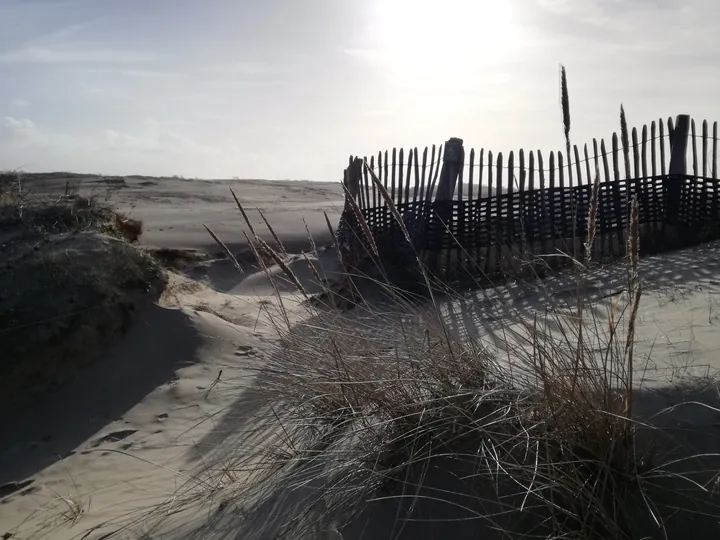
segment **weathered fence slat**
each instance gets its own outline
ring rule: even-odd
[[[473,200],[473,194],[474,186],[473,188],[474,174],[475,152],[474,148],[470,150],[469,158],[468,191],[468,200]]]
[[[517,218],[520,229],[518,233],[520,236],[520,251],[522,256],[525,257],[527,244],[524,225],[525,227],[527,213],[526,180],[525,155],[523,149],[520,149],[518,153],[519,157],[519,184],[518,188],[519,196],[519,210]]]
[[[483,190],[483,183],[484,161],[484,150],[482,147],[479,152],[478,161],[478,192],[477,199],[479,200],[484,197]]]
[[[446,268],[450,268],[454,265],[459,267],[463,265],[464,258],[461,249],[462,245],[458,245],[458,238],[465,238],[468,223],[467,208],[463,203],[464,163],[464,151],[463,149],[457,169],[457,197],[458,205],[453,204],[450,213],[449,211],[450,218],[446,224],[449,238],[449,243],[447,247]]]
[[[557,215],[556,205],[557,197],[555,181],[555,158],[554,153],[552,150],[549,155],[549,183],[548,196],[549,222],[549,228],[548,235],[551,240],[551,250],[547,253],[555,253],[555,245],[554,240],[556,236],[556,213]]]
[[[361,183],[360,190],[359,202],[361,209],[365,209],[372,208],[367,196],[368,194],[368,178],[367,167],[362,166],[362,179]],[[367,162],[367,158],[365,156],[363,159],[363,163]]]
[[[633,127],[631,132],[633,165],[632,171],[628,170],[628,173],[626,177],[629,180],[634,177],[639,179],[640,175],[640,147],[638,141],[638,136],[637,131],[635,127]]]
[[[463,181],[458,180],[457,191],[457,200],[462,203],[464,196],[464,190]],[[464,167],[458,172],[462,172],[464,171]]]
[[[393,191],[392,198],[396,205],[403,203],[403,166],[402,162],[404,158],[404,153],[403,148],[400,148],[399,153],[399,163],[398,160],[398,153],[396,148],[393,148],[392,153],[392,165],[391,169],[392,183],[392,187]],[[397,175],[397,192],[395,192],[396,180],[396,173]],[[397,173],[399,168],[399,174]]]
[[[434,199],[436,192],[437,184],[441,170],[441,166],[440,161],[442,158],[444,150],[444,145],[439,145],[437,155],[437,160],[435,168],[434,176],[432,182],[429,187],[428,196],[429,201]]]
[[[702,127],[702,176],[707,178],[708,162],[708,121],[704,119]]]
[[[648,177],[647,160],[647,144],[648,132],[646,124],[642,129],[641,140],[642,138],[641,147],[641,170],[640,174],[644,179]],[[638,172],[636,170],[636,176],[638,176]]]
[[[650,169],[653,177],[652,182],[649,186],[652,186],[652,192],[654,204],[653,209],[652,230],[655,235],[660,229],[661,225],[658,220],[657,203],[658,190],[657,189],[657,180],[655,179],[658,170],[657,165],[657,150],[658,142],[660,145],[660,150],[662,153],[662,122],[660,122],[660,135],[658,135],[657,126],[654,119],[650,125]]]
[[[621,177],[620,175],[619,160],[619,154],[618,149],[619,149],[617,133],[613,133],[611,141],[612,147],[612,157],[613,175],[613,179],[615,182],[619,182]]]
[[[577,145],[574,145],[573,147],[575,162],[577,179],[576,186],[580,186],[583,185],[582,174],[582,169],[579,151]]]
[[[424,198],[427,167],[428,147],[425,147],[423,152],[422,171],[419,182],[416,186],[415,200],[420,200],[421,203]]]
[[[369,186],[372,192],[372,203],[373,207],[379,207],[379,201],[377,197],[377,190],[375,182],[369,181]],[[379,160],[378,163],[378,168],[376,169],[374,158],[374,154],[370,159],[370,163],[369,168],[377,175],[379,175]],[[380,152],[378,155],[378,159],[380,159]]]
[[[651,140],[650,142],[651,146],[651,173],[653,177],[657,175],[657,170],[656,163],[657,155],[656,150],[657,146],[656,131],[656,122],[652,120],[650,136]]]
[[[576,184],[571,195],[572,207],[573,231],[574,241],[573,239],[574,252],[574,256],[577,257],[581,254],[576,253],[577,247],[576,248],[578,233],[578,220],[582,213],[580,209],[581,207],[581,202],[577,196],[581,191],[583,183],[582,176],[582,170],[579,151],[577,145],[573,145],[573,149],[574,153],[577,177]]]
[[[469,229],[473,232],[473,236],[476,236],[475,232],[478,224],[476,203],[474,201],[473,194],[474,188],[473,188],[475,172],[475,149],[473,148],[469,152],[468,175],[468,194],[467,205],[469,209]],[[479,254],[476,239],[473,243],[473,248],[469,250],[469,254],[474,264],[478,260]]]
[[[718,123],[716,120],[713,125],[713,147],[712,170],[712,179],[718,179],[717,173],[718,153],[717,149],[718,137]]]
[[[717,163],[718,155],[717,151],[718,131],[718,123],[716,120],[713,124],[713,141],[712,164],[712,180],[718,180],[717,171]],[[717,182],[713,182],[712,216],[715,217],[720,215],[719,211],[720,201],[720,190]]]
[[[547,211],[547,192],[545,184],[545,174],[542,154],[540,150],[537,150],[537,154],[539,178],[539,190],[540,206],[541,210],[540,215],[541,224],[538,231],[541,248],[543,255],[548,255],[552,249],[549,246],[545,229],[548,220]]]
[[[502,152],[498,152],[496,170],[496,185],[495,206],[494,233],[496,237],[496,253],[495,264],[499,266],[501,261],[502,253],[502,248],[504,241],[502,227],[502,204],[503,200],[502,196],[503,192],[502,182],[503,170],[503,157]]]
[[[412,180],[413,160],[413,154],[412,149],[408,148],[407,151],[407,158],[405,158],[405,153],[403,147],[399,151],[398,170],[399,186],[399,190],[403,195],[403,200],[406,204],[411,202],[410,195],[410,188]]]
[[[593,157],[595,168],[596,173],[599,173],[601,171],[600,162],[599,154],[598,147],[597,139],[593,139]]]
[[[631,202],[633,197],[639,197],[640,191],[640,150],[637,131],[634,126],[631,131],[632,151],[632,169],[626,177],[626,185],[625,208],[623,219],[623,223],[626,223],[626,218],[629,224],[629,214],[631,207]],[[643,201],[638,198],[638,204],[642,205]],[[642,212],[642,206],[640,206],[639,211]],[[630,181],[634,178],[634,181]]]
[[[483,192],[484,158],[484,149],[481,147],[478,157],[478,192],[476,200],[477,221],[478,227],[482,227],[481,231],[487,231],[487,215],[488,217],[486,202],[481,201],[488,194]],[[476,255],[477,267],[483,271],[487,270],[487,262],[489,251],[489,242],[486,237],[483,247],[479,247]],[[478,235],[476,234],[476,240]]]
[[[514,196],[516,179],[514,173],[514,152],[510,151],[508,155],[508,184],[507,195],[503,198],[506,203],[506,210],[505,245],[508,249],[516,242],[515,229],[515,219],[516,221],[515,210],[516,206]]]
[[[531,257],[536,253],[537,231],[536,223],[537,199],[537,192],[535,188],[535,153],[531,150],[528,157],[528,168],[529,172],[528,179],[528,197],[526,218],[524,222],[523,233],[527,239],[528,247],[528,256]]]
[[[602,199],[604,201],[608,200],[606,194],[610,191],[607,188],[611,186],[612,180],[610,176],[610,171],[607,152],[605,146],[604,139],[601,139],[600,144],[601,153],[603,162],[604,182],[601,183],[600,189],[603,194]],[[607,219],[609,213],[607,206],[603,206],[602,211],[598,210],[598,230],[605,232],[611,229]],[[609,235],[602,234],[603,243],[601,247],[603,252],[610,252],[612,248],[612,240]]]
[[[436,146],[432,144],[432,149],[431,158],[427,181],[427,189],[423,197],[423,199],[429,202],[432,202],[432,188],[434,173],[434,168],[437,167],[439,168],[439,164],[436,163]]]
[[[591,164],[587,144],[584,144],[583,150],[584,154],[584,158],[586,167],[586,178],[589,185],[593,184],[595,177],[594,171],[591,171]],[[594,170],[597,170],[597,158],[595,161],[595,166]]]
[[[660,151],[660,174],[665,177],[666,171],[665,143],[664,123],[661,118],[658,124],[659,130],[659,139],[658,139]]]
[[[693,175],[698,177],[698,166],[697,143],[696,128],[694,119],[692,119],[690,124],[691,128],[692,153],[693,155]]]
[[[704,120],[702,126],[702,179],[700,195],[700,201],[701,217],[704,221],[708,213],[708,194],[712,186],[712,185],[707,177],[708,143],[708,124],[706,120]]]
[[[492,236],[493,229],[494,199],[493,195],[494,191],[493,182],[493,155],[492,151],[488,151],[487,156],[488,161],[487,166],[488,178],[487,191],[486,208],[485,221],[489,236]],[[487,273],[491,272],[491,258],[494,248],[492,242],[488,242],[488,245],[485,260],[485,272]]]
[[[590,180],[590,183],[592,186],[597,178],[598,183],[602,181],[602,177],[600,174],[600,165],[598,155],[598,148],[597,139],[593,139],[593,162],[595,166],[595,169],[592,176]],[[604,242],[602,235],[601,234],[600,241],[596,240],[593,244],[593,258],[598,250],[598,248],[602,249]],[[602,234],[602,226],[601,222],[597,228],[598,232],[599,230]],[[590,200],[588,194],[588,203]]]
[[[625,174],[625,179],[629,179],[631,175],[630,157],[631,151],[630,145],[629,134],[625,132],[621,131],[621,149],[623,157],[623,161]]]
[[[390,173],[390,162],[389,151],[385,151],[383,158],[383,179],[382,184],[387,191],[390,186],[389,171]],[[391,193],[391,199],[396,200],[394,195],[395,194]]]
[[[554,236],[561,238],[561,245],[564,252],[568,252],[568,247],[565,243],[565,239],[567,235],[564,225],[568,216],[566,201],[566,194],[564,182],[564,161],[562,151],[557,151],[558,183],[558,189],[559,199],[560,219],[555,221],[560,221],[559,226],[556,222],[556,230],[553,231]],[[556,208],[554,212],[558,212]]]
[[[397,164],[398,168],[397,181],[397,204],[404,204],[409,202],[408,183],[405,178],[405,172],[406,166],[403,162],[405,158],[404,149],[400,148],[398,156],[398,160]],[[407,170],[410,174],[412,168],[411,162],[412,158],[412,152],[409,148],[407,158],[409,162],[407,165]],[[408,181],[409,179],[409,174],[408,175]]]
[[[414,147],[411,154],[409,151],[410,160],[408,165],[406,183],[406,199],[409,199],[409,193],[412,177],[411,173],[414,168],[414,181],[412,181],[413,189],[413,203],[417,204],[417,193],[420,180],[420,170],[418,148]],[[426,158],[427,147],[426,147],[424,158]]]
[[[566,149],[566,154],[568,174],[568,184],[571,188],[573,185],[573,178],[572,163],[571,148],[568,146]]]

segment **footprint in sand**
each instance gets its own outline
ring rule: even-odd
[[[123,440],[137,432],[137,430],[133,429],[127,429],[114,432],[104,436],[94,442],[92,445],[93,448],[96,448],[102,444],[107,443],[119,442]]]
[[[23,490],[35,481],[33,480],[25,480],[21,482],[9,482],[0,486],[0,499],[3,499],[8,496]],[[23,495],[27,495],[27,493],[22,493]],[[29,492],[32,490],[25,490]]]
[[[256,351],[254,347],[250,346],[239,346],[234,354],[236,356],[246,356],[255,355]]]

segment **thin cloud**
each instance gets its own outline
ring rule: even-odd
[[[169,129],[161,123],[151,120],[146,122],[145,130],[140,133],[128,133],[109,128],[100,134],[90,133],[83,135],[52,131],[39,128],[34,121],[28,118],[16,118],[8,115],[0,121],[0,140],[22,144],[41,144],[54,150],[61,151],[80,146],[90,149],[139,151],[145,153],[192,155],[215,155],[223,153],[221,149],[199,143],[188,137]]]
[[[165,128],[154,122],[149,122],[147,132],[139,135],[123,133],[113,130],[106,130],[105,135],[107,143],[111,148],[125,150],[162,154],[174,154],[187,155],[188,153],[198,155],[215,155],[223,153],[220,149],[201,144],[187,137]]]
[[[35,125],[31,120],[26,118],[18,119],[8,116],[3,119],[1,125],[5,134],[27,134],[34,133],[38,130]]]
[[[77,73],[90,74],[113,75],[131,78],[154,79],[183,79],[188,78],[188,74],[174,71],[143,69],[127,68],[81,67],[76,67],[71,70]]]
[[[285,71],[283,68],[260,61],[243,61],[239,62],[233,62],[211,65],[204,68],[205,72],[243,75],[258,75],[279,73]]]
[[[45,43],[46,44],[60,42],[67,40],[69,38],[81,33],[86,30],[95,26],[105,20],[103,17],[94,19],[66,26],[54,31],[48,33],[36,39],[37,44]]]
[[[27,108],[31,106],[31,104],[28,100],[21,98],[15,98],[17,99],[13,99],[10,103],[11,107],[18,109],[23,108]]]
[[[54,9],[84,6],[95,2],[98,0],[10,0],[8,7],[45,7]]]
[[[92,49],[32,47],[20,49],[0,54],[0,63],[11,64],[51,64],[116,63],[148,63],[157,59],[156,55],[140,52],[112,50]]]

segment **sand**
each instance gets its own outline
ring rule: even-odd
[[[216,181],[136,177],[105,179],[49,175],[27,179],[26,188],[38,192],[63,192],[67,182],[102,196],[109,188],[114,191],[112,202],[145,225],[141,246],[164,255],[171,281],[161,301],[143,310],[124,339],[69,383],[47,395],[34,405],[0,414],[0,538],[98,539],[115,531],[120,537],[135,538],[125,527],[157,505],[177,496],[213,495],[206,469],[219,470],[230,451],[262,445],[267,435],[253,428],[253,418],[266,405],[251,390],[266,357],[273,352],[276,333],[266,314],[280,303],[265,274],[247,258],[240,257],[245,273],[240,273],[221,253],[203,227],[206,223],[236,253],[248,252],[241,232],[245,227],[228,189],[233,187],[264,239],[271,240],[255,207],[261,208],[288,250],[287,260],[311,292],[320,290],[300,253],[310,248],[303,219],[320,247],[330,242],[323,212],[336,224],[343,201],[340,185],[304,182]],[[648,287],[641,306],[637,353],[643,364],[641,381],[653,390],[645,401],[648,414],[678,402],[700,400],[717,405],[715,383],[720,365],[720,304],[720,244],[643,260],[643,271]],[[572,280],[555,279],[548,294],[531,287],[510,284],[445,306],[447,317],[460,333],[468,331],[487,340],[514,323],[499,307],[509,305],[530,312],[574,294]],[[352,523],[342,538],[390,538],[395,511],[386,506]],[[714,434],[720,424],[720,412],[701,406],[680,408],[668,423]],[[600,270],[591,284],[599,315],[620,289],[621,267]],[[148,532],[147,538],[189,538],[209,517],[185,512],[172,518],[163,531]],[[293,285],[284,280],[278,268],[272,268],[292,324],[305,317]],[[331,249],[310,257],[317,270],[330,281],[338,274],[337,260]],[[415,523],[403,528],[401,538],[432,538],[432,529]],[[236,519],[216,537],[241,539],[249,537]],[[692,395],[679,390],[700,380],[703,386]],[[269,511],[268,519],[281,519],[283,505]],[[235,472],[229,482],[243,482],[242,473]],[[470,537],[456,531],[445,537]],[[326,538],[341,538],[331,531]]]
[[[246,257],[246,274],[242,274],[224,258],[202,225],[209,225],[235,253],[246,251],[241,217],[229,191],[231,185],[263,237],[272,239],[255,209],[259,207],[278,230],[291,254],[310,248],[303,218],[319,247],[329,242],[324,212],[336,223],[342,198],[340,185],[303,182],[225,181],[213,182],[176,179],[67,177],[59,174],[24,178],[24,189],[35,195],[64,194],[68,182],[72,191],[109,200],[129,215],[144,222],[143,248],[161,248],[171,264],[171,282],[160,302],[145,309],[121,343],[68,384],[24,410],[0,416],[0,534],[11,533],[13,538],[72,538],[109,519],[149,507],[168,496],[199,467],[199,461],[224,440],[214,436],[216,426],[238,391],[252,381],[252,375],[240,373],[232,360],[239,355],[261,358],[275,334],[263,315],[277,300],[266,278]],[[289,263],[312,289],[306,259],[288,256]],[[320,272],[332,272],[334,254],[311,258]],[[73,525],[74,504],[83,508],[81,518]]]

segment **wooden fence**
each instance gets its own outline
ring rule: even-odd
[[[573,146],[571,157],[561,152],[550,152],[546,165],[541,152],[510,152],[505,163],[503,153],[470,150],[467,155],[461,139],[452,138],[440,147],[385,152],[368,160],[351,157],[344,181],[356,199],[385,265],[397,259],[400,264],[408,264],[407,242],[376,184],[381,183],[412,235],[413,246],[433,272],[453,280],[462,275],[494,277],[516,273],[530,265],[535,272],[570,260],[562,255],[582,256],[587,230],[592,184],[597,173],[600,179],[594,260],[608,260],[625,253],[630,203],[637,196],[641,229],[641,253],[648,254],[692,245],[720,238],[720,197],[717,166],[718,122],[713,123],[711,138],[707,120],[698,136],[695,121],[684,115],[642,127],[639,134],[634,127],[624,141],[614,133],[608,150],[604,140],[593,140],[591,148]],[[692,153],[692,169],[687,171],[688,140]]]

